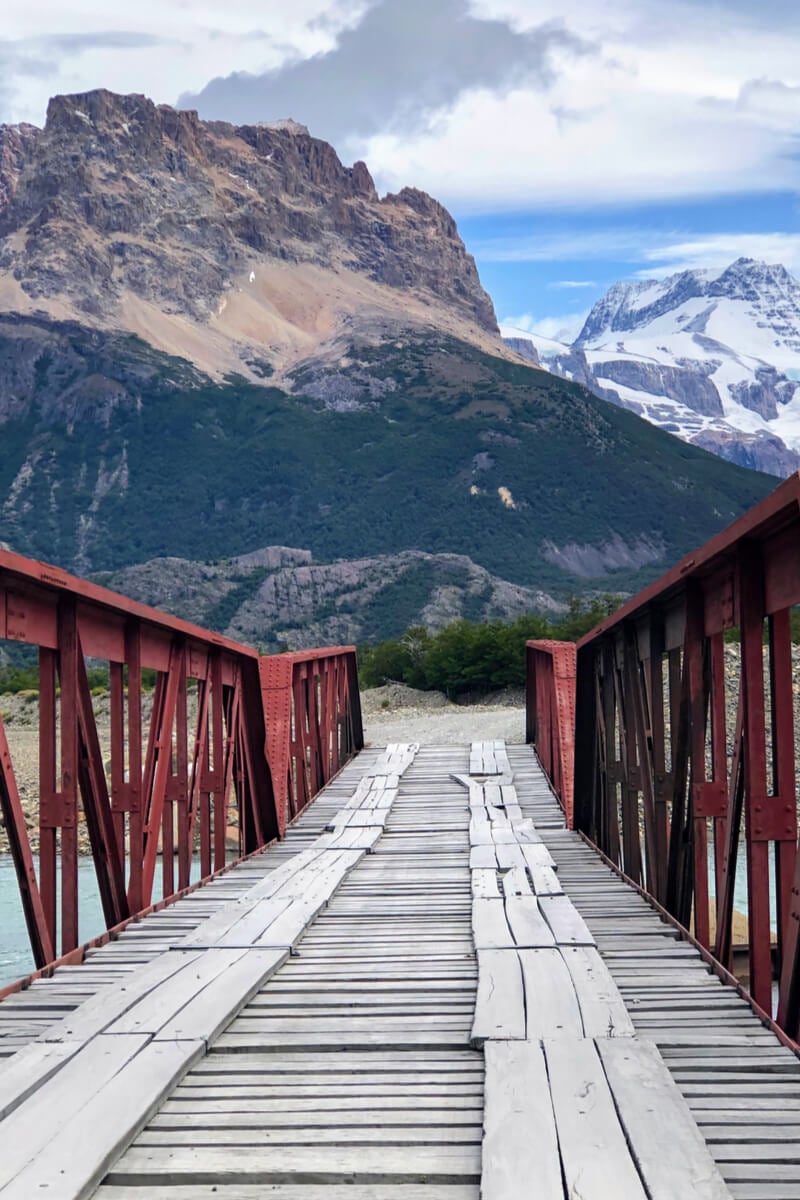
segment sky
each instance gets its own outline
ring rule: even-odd
[[[503,324],[555,336],[575,333],[590,306],[616,280],[658,277],[692,267],[722,267],[742,255],[780,262],[800,275],[800,4],[795,0],[528,0],[225,0],[138,0],[137,5],[111,5],[105,0],[6,0],[0,46],[0,121],[43,123],[49,95],[105,87],[197,109],[202,117],[243,123],[291,116],[334,145],[345,162],[365,159],[382,193],[412,184],[432,193],[453,212]]]

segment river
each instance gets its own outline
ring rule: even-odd
[[[0,855],[0,987],[29,973],[34,967],[20,897],[16,875],[10,855]],[[85,942],[103,932],[105,925],[93,864],[90,859],[80,859],[79,864],[79,897],[80,941]]]
[[[16,875],[10,855],[0,855],[0,987],[24,976],[35,969],[23,914]],[[79,942],[84,943],[104,932],[106,926],[99,895],[93,863],[90,858],[80,858],[78,878],[79,898]],[[196,882],[200,877],[199,862],[196,858],[192,865],[191,881]],[[154,902],[163,894],[159,889],[160,876],[157,870],[153,894]],[[38,874],[38,859],[36,865]]]

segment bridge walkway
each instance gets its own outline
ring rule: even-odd
[[[36,978],[26,989],[7,995],[0,1005],[0,1080],[2,1076],[2,1061],[40,1038],[46,1037],[52,1027],[105,989],[124,987],[126,980],[231,902],[238,899],[273,870],[313,844],[380,753],[369,748],[348,763],[308,808],[288,827],[285,838],[182,897],[179,901],[137,918],[111,940],[89,949],[82,964],[60,966],[50,977]],[[0,1085],[0,1112],[2,1108],[2,1089]]]
[[[530,748],[487,745],[483,753],[464,747],[423,747],[392,776],[396,759],[365,752],[322,794],[288,841],[218,880],[231,895],[186,932],[181,914],[206,888],[176,903],[167,929],[146,917],[141,949],[134,935],[97,951],[104,968],[88,1001],[0,1064],[0,1200],[68,1200],[96,1194],[105,1200],[412,1200],[564,1200],[673,1200],[677,1197],[789,1200],[800,1195],[798,1061],[704,965],[697,954],[565,824]],[[49,1054],[57,1059],[50,1075],[19,1084]]]
[[[695,947],[679,939],[675,930],[586,843],[557,820],[548,823],[547,813],[560,811],[529,748],[509,746],[508,751],[523,812],[534,819],[557,866],[559,881],[586,923],[623,998],[637,1034],[655,1044],[694,1117],[732,1195],[741,1200],[800,1200],[800,1060],[757,1020],[746,1001],[711,972]]]
[[[110,1174],[100,1197],[181,1200],[234,1196],[289,1195],[333,1200],[339,1196],[445,1200],[477,1200],[480,1190],[484,1055],[468,1046],[478,979],[472,940],[468,813],[464,790],[450,778],[450,771],[469,769],[467,748],[422,749],[402,777],[400,792],[373,852],[361,860],[299,943],[298,952],[270,979],[187,1077]]]

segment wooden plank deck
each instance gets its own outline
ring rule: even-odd
[[[83,965],[59,968],[52,977],[35,981],[27,990],[9,996],[0,1005],[0,1075],[3,1059],[46,1034],[47,1030],[89,999],[111,987],[126,986],[132,976],[232,900],[238,898],[259,881],[296,854],[307,848],[325,829],[380,753],[370,748],[350,762],[288,829],[286,839],[173,904],[132,924],[112,942],[89,951]]]
[[[529,748],[490,743],[435,748],[378,761],[377,751],[359,756],[300,819],[286,842],[219,880],[219,893],[180,900],[163,928],[154,913],[128,940],[118,961],[106,946],[85,966],[48,982],[54,1006],[19,1034],[20,1051],[0,1063],[0,1200],[70,1200],[96,1194],[104,1200],[344,1200],[523,1200],[527,1197],[644,1200],[800,1197],[800,1064],[702,964],[697,954],[570,832]]]
[[[112,1171],[99,1195],[118,1198],[133,1193],[142,1200],[207,1194],[199,1189],[215,1186],[221,1198],[251,1194],[336,1198],[347,1185],[346,1196],[400,1197],[406,1200],[478,1200],[483,1114],[483,1056],[468,1045],[478,976],[472,940],[467,811],[463,790],[449,778],[454,751],[421,750],[402,778],[400,796],[389,814],[385,835],[340,886],[334,899],[306,933],[296,954],[269,980],[186,1078]],[[467,751],[455,751],[457,765],[467,767]]]
[[[557,865],[559,880],[597,942],[598,950],[625,1003],[637,1034],[655,1046],[694,1118],[731,1194],[739,1200],[800,1200],[800,1060],[755,1018],[746,1002],[712,975],[692,945],[676,940],[674,927],[663,921],[639,894],[625,884],[577,835],[566,830],[557,805],[530,748],[509,745],[508,752],[523,813],[533,819]]]

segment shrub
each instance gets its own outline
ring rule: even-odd
[[[485,623],[457,620],[432,636],[423,627],[412,627],[400,639],[382,642],[372,647],[362,648],[359,654],[359,674],[362,687],[369,688],[394,680],[419,689],[443,691],[451,700],[468,693],[485,693],[509,687],[522,687],[525,681],[525,642],[534,639],[576,641],[619,605],[619,597],[606,596],[586,602],[572,597],[566,615],[557,622],[538,615],[524,615],[510,622],[497,621]]]

